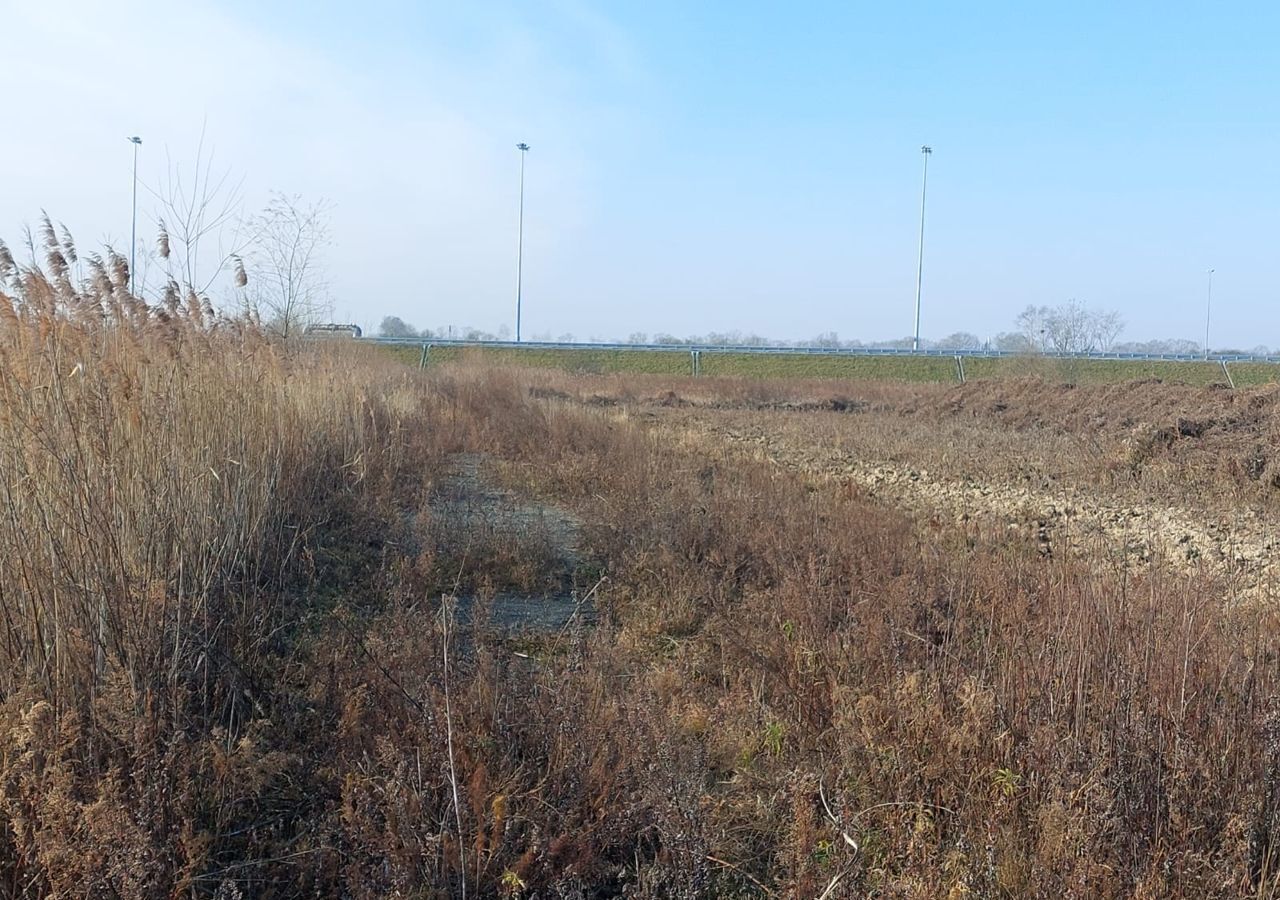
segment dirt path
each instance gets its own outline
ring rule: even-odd
[[[1188,572],[1207,566],[1217,574],[1228,575],[1238,594],[1272,597],[1280,566],[1275,559],[1276,529],[1273,522],[1248,509],[1217,517],[1190,509],[1159,505],[1118,503],[1072,485],[1055,485],[1052,489],[942,477],[923,469],[860,458],[851,451],[804,443],[754,424],[723,424],[710,417],[671,426],[693,441],[721,443],[793,470],[859,485],[870,495],[910,511],[948,519],[957,524],[976,522],[1001,527],[1017,538],[1036,541],[1044,553],[1088,551],[1094,557],[1101,542],[1111,559],[1137,566],[1159,561]]]

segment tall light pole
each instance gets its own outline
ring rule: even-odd
[[[520,175],[517,264],[517,291],[516,328],[515,333],[517,344],[521,341],[522,274],[523,214],[524,180],[525,158],[530,147],[527,143],[521,142],[516,145],[520,153]]]
[[[925,214],[925,205],[927,189],[927,171],[929,158],[932,152],[931,147],[927,145],[921,147],[923,159],[923,172],[918,260],[913,346],[912,350],[919,350],[920,332],[921,293],[922,283]]]
[[[136,265],[136,229],[137,207],[137,170],[138,150],[142,142],[141,138],[137,136],[132,136],[127,139],[133,144],[133,177],[132,200],[132,216],[129,283],[130,294],[134,292]]]
[[[1213,275],[1215,270],[1211,268],[1207,270],[1208,280],[1208,284],[1206,308],[1206,319],[1204,349],[1204,359],[1208,360],[1209,356],[1210,324],[1212,297]]]

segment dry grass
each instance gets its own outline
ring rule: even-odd
[[[596,740],[617,741],[617,719],[663,737],[656,750],[664,772],[701,798],[683,830],[672,820],[658,830],[688,860],[699,855],[733,864],[706,871],[717,891],[750,890],[755,878],[781,892],[817,895],[836,877],[843,895],[938,896],[1236,896],[1242,890],[1272,896],[1273,744],[1274,610],[1224,608],[1220,586],[1207,577],[1109,572],[909,521],[856,497],[813,492],[807,482],[777,470],[656,443],[623,418],[561,406],[549,410],[548,439],[498,451],[523,456],[552,492],[577,500],[598,522],[597,544],[609,550],[617,631],[581,668],[599,670],[586,696],[609,697],[612,711]],[[630,688],[620,695],[609,675],[629,653]],[[616,806],[596,816],[624,815]]]
[[[1050,382],[1086,385],[1120,384],[1144,378],[1203,386],[1233,383],[1239,386],[1274,384],[1280,376],[1280,367],[1272,363],[1229,363],[1230,380],[1219,362],[1143,360],[1065,359],[1028,355],[1005,357],[967,357],[962,365],[967,379],[1000,379],[1039,378]],[[698,367],[701,375],[731,378],[952,384],[960,380],[960,371],[953,356],[868,356],[834,353],[747,353],[724,350],[703,350]],[[622,374],[634,376],[690,375],[693,363],[690,350],[653,351],[630,349],[513,347],[434,345],[429,358],[435,362],[557,370],[577,374]],[[387,346],[387,352],[409,362],[418,362],[420,350],[417,346]]]
[[[1276,897],[1280,840],[1280,623],[1272,606],[1232,604],[1211,574],[1108,568],[918,518],[704,442],[680,443],[645,414],[688,402],[683,382],[570,381],[503,371],[404,372],[336,343],[306,349],[265,339],[250,323],[222,320],[198,301],[151,310],[128,296],[122,259],[73,277],[68,246],[52,236],[45,270],[5,274],[0,315],[0,592],[0,895],[27,897],[458,896],[632,897]],[[571,510],[604,577],[592,586],[599,622],[515,639],[457,615],[460,590],[545,588],[546,536],[512,529],[491,546],[468,547],[426,505],[458,453],[481,455],[515,495]],[[1024,409],[974,388],[950,394],[872,388],[850,400],[919,423],[1039,415],[1027,428],[1086,428],[1028,382]],[[788,416],[820,418],[828,396],[782,396],[774,386],[703,382],[707,408],[790,403]],[[1120,398],[1077,394],[1104,434],[1128,433]]]

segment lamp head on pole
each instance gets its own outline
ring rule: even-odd
[[[136,136],[132,136],[127,138],[128,141],[136,145],[141,145],[142,141],[140,137]]]
[[[530,148],[529,144],[522,142],[516,145],[518,150],[525,152],[529,150]]]
[[[921,149],[922,154],[929,155],[932,153],[932,149],[929,145],[924,145]]]

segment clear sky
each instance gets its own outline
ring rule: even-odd
[[[827,331],[859,339],[899,337],[912,331],[922,143],[931,144],[922,334],[929,338],[964,329],[985,337],[1008,329],[1021,307],[1073,299],[1125,315],[1125,339],[1203,336],[1207,268],[1214,267],[1214,345],[1278,345],[1280,170],[1276,155],[1280,106],[1280,6],[1261,3],[994,3],[534,2],[151,2],[147,0],[0,0],[7,35],[0,75],[7,121],[0,147],[0,233],[13,242],[44,208],[86,243],[128,244],[131,148],[124,136],[141,134],[143,185],[158,186],[168,165],[190,162],[203,127],[219,167],[234,170],[251,209],[272,189],[332,200],[335,243],[326,258],[337,313],[371,326],[390,313],[422,327],[458,323],[494,330],[513,321],[519,141],[528,141],[524,334],[622,337],[634,331],[682,334],[737,330],[796,340]],[[140,230],[151,236],[154,207],[144,187]]]

